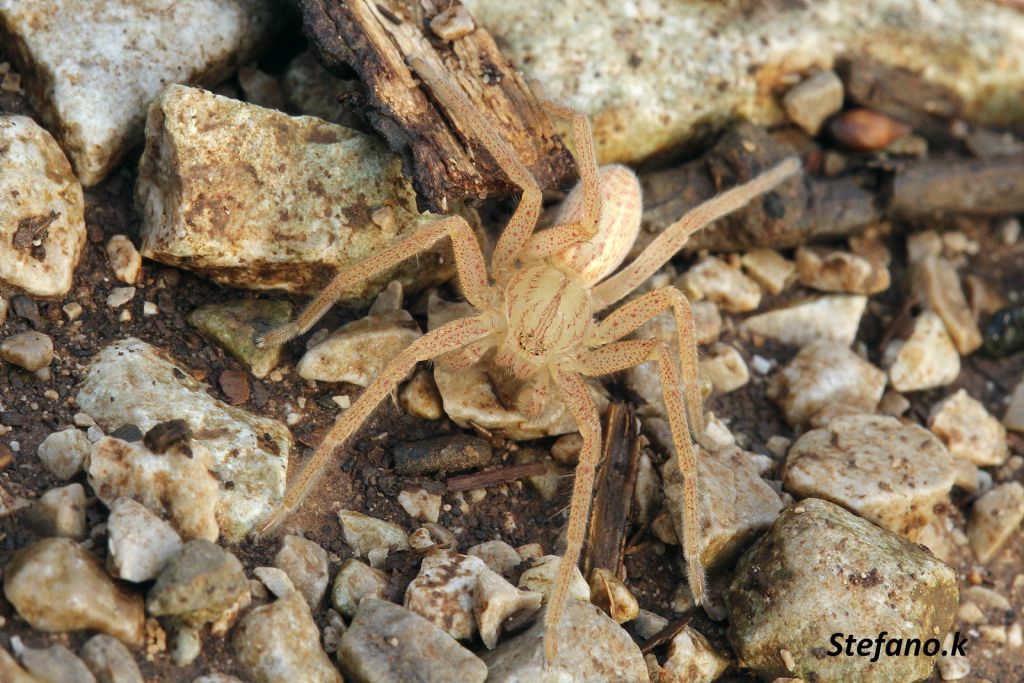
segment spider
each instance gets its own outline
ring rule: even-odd
[[[480,314],[447,323],[423,336],[399,354],[337,420],[285,494],[282,504],[255,527],[256,536],[273,531],[302,503],[332,457],[419,362],[468,349],[478,354],[495,347],[494,362],[524,384],[516,399],[526,415],[538,415],[554,390],[558,391],[576,421],[583,441],[571,497],[565,549],[545,615],[544,660],[551,665],[557,654],[556,632],[583,541],[601,443],[600,417],[583,378],[608,375],[652,360],[658,364],[677,463],[683,477],[685,519],[682,540],[690,589],[697,603],[705,601],[705,577],[699,558],[699,517],[695,455],[691,435],[699,441],[703,428],[693,316],[686,296],[670,285],[646,293],[597,320],[594,316],[626,297],[674,255],[697,230],[768,191],[800,168],[799,160],[790,157],[768,171],[697,206],[664,231],[631,264],[611,275],[624,261],[638,234],[641,216],[641,190],[635,173],[620,164],[598,168],[590,123],[584,113],[541,99],[544,112],[569,122],[580,180],[558,211],[554,226],[534,233],[542,207],[542,191],[528,170],[452,82],[421,58],[413,57],[409,64],[442,105],[456,114],[523,194],[496,244],[489,274],[482,251],[470,226],[459,216],[447,216],[368,259],[342,270],[296,319],[256,339],[259,346],[279,345],[311,329],[347,288],[390,269],[448,237],[452,242],[459,285],[465,298]],[[679,368],[669,346],[657,339],[621,340],[652,317],[670,308],[677,324]]]

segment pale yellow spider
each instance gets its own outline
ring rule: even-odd
[[[636,175],[624,166],[598,167],[588,117],[558,104],[542,103],[547,113],[570,121],[581,181],[561,206],[555,226],[533,234],[542,206],[542,192],[531,174],[456,87],[421,59],[412,59],[412,68],[447,109],[457,113],[512,181],[522,188],[522,199],[496,243],[489,278],[483,255],[471,227],[458,215],[444,218],[375,256],[341,271],[295,320],[257,339],[260,346],[279,345],[310,329],[347,288],[390,269],[450,236],[462,294],[481,313],[449,323],[424,335],[396,357],[338,419],[287,492],[281,506],[256,527],[257,536],[274,530],[305,499],[337,448],[343,444],[418,363],[471,346],[477,352],[496,346],[495,363],[526,383],[518,398],[523,413],[537,415],[555,386],[575,419],[583,439],[571,500],[566,547],[545,614],[545,660],[550,664],[556,658],[556,633],[584,536],[601,439],[600,418],[583,378],[606,375],[653,360],[658,364],[676,455],[684,483],[685,527],[682,540],[690,587],[696,602],[705,599],[704,573],[699,558],[699,521],[695,457],[690,435],[700,439],[703,429],[693,317],[687,298],[674,287],[657,288],[597,320],[594,316],[632,292],[676,253],[697,230],[769,190],[800,168],[798,160],[790,158],[754,179],[706,201],[661,233],[634,261],[610,278],[604,279],[622,264],[638,233],[641,216],[641,191]],[[670,308],[677,324],[682,376],[670,349],[663,341],[650,339],[619,341],[655,315]]]

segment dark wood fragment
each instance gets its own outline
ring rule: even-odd
[[[514,196],[520,194],[476,140],[466,139],[466,128],[453,113],[440,106],[406,64],[416,54],[449,77],[524,162],[543,189],[556,185],[572,167],[571,157],[525,83],[499,51],[491,35],[481,27],[451,42],[445,42],[432,33],[428,23],[434,16],[459,3],[455,0],[292,0],[301,12],[306,35],[324,66],[337,75],[349,78],[353,70],[367,87],[367,120],[385,137],[391,149],[402,156],[419,194],[432,209],[445,212],[449,201]]]
[[[143,438],[144,445],[154,453],[163,453],[179,443],[186,443],[192,439],[191,429],[183,419],[174,419],[159,423],[146,432]]]
[[[546,470],[546,463],[534,462],[482,471],[450,478],[447,483],[447,491],[450,493],[472,489],[486,487],[527,477],[544,474]]]
[[[895,217],[924,217],[941,214],[968,214],[990,216],[1012,215],[1024,212],[1024,157],[1017,156],[979,161],[956,159],[928,159],[905,165],[894,177],[890,210]]]
[[[623,576],[623,561],[640,452],[640,444],[634,412],[628,404],[611,403],[606,416],[602,457],[596,475],[595,495],[592,503],[585,550],[583,554],[583,576],[588,577],[595,568],[607,569],[619,577]]]
[[[643,654],[647,654],[657,647],[665,643],[670,641],[692,621],[692,617],[687,616],[676,620],[668,624],[650,638],[644,642],[640,649]]]

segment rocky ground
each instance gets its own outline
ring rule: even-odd
[[[308,334],[277,351],[256,351],[251,336],[292,316],[320,274],[404,235],[422,221],[398,161],[372,136],[243,104],[351,122],[318,93],[350,88],[319,70],[295,40],[229,79],[214,94],[180,86],[164,91],[150,111],[145,152],[122,139],[97,157],[65,142],[84,194],[55,140],[28,120],[48,120],[26,97],[27,79],[0,56],[0,188],[17,188],[60,215],[13,209],[17,230],[0,225],[0,433],[0,565],[0,671],[9,680],[221,681],[346,680],[535,680],[543,627],[536,617],[550,587],[578,444],[559,406],[530,421],[511,408],[485,362],[460,370],[445,361],[423,366],[374,415],[278,538],[249,541],[245,532],[282,496],[285,478],[391,357],[426,330],[461,313],[444,252],[431,253],[385,282],[352,293]],[[676,536],[683,516],[656,376],[642,368],[608,380],[600,399],[635,405],[643,431],[621,575],[603,570],[578,581],[560,635],[560,665],[581,680],[1024,681],[1024,439],[1024,355],[1018,346],[1024,259],[1019,220],[1008,214],[879,220],[853,236],[792,248],[738,248],[679,255],[651,284],[675,284],[695,302],[712,450],[700,457],[705,564],[711,568],[712,604],[694,609]],[[844,82],[824,69],[779,91],[781,139],[794,140],[815,177],[943,153],[926,134],[873,111],[842,112]],[[932,637],[959,630],[968,640],[964,656],[880,658],[823,656],[835,631],[871,638],[884,629],[894,638]],[[509,211],[504,204],[463,210],[487,242]],[[672,339],[672,321],[658,318],[639,334]],[[246,175],[277,178],[254,191]],[[225,51],[245,55],[249,42],[241,39]],[[662,136],[676,144],[687,121]],[[332,218],[306,230],[303,216]],[[664,226],[647,216],[646,237]],[[660,168],[642,175],[648,192]]]

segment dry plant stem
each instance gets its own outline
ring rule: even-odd
[[[772,187],[800,167],[795,158],[786,161],[759,177],[695,208],[655,240],[632,264],[602,285],[596,285],[618,267],[632,246],[640,220],[640,189],[634,173],[621,166],[596,170],[593,143],[585,117],[557,105],[546,105],[547,110],[571,119],[580,163],[581,185],[562,223],[530,240],[540,210],[540,190],[528,171],[453,84],[421,59],[413,57],[412,66],[433,93],[523,190],[523,197],[497,244],[490,271],[498,286],[492,288],[478,243],[468,225],[459,217],[446,218],[360,264],[342,271],[295,321],[257,340],[260,345],[281,343],[309,329],[346,287],[385,271],[448,236],[454,244],[458,276],[465,297],[482,313],[452,322],[426,334],[393,359],[350,409],[344,411],[287,491],[283,504],[257,526],[256,534],[271,532],[304,500],[335,451],[348,440],[382,400],[410,373],[416,363],[471,346],[481,353],[495,346],[494,363],[525,387],[517,394],[518,409],[529,415],[540,412],[555,385],[584,437],[570,505],[566,547],[546,609],[545,664],[552,666],[557,654],[557,634],[571,579],[584,542],[596,468],[601,452],[601,419],[583,377],[605,375],[650,361],[657,362],[678,466],[684,481],[685,526],[682,536],[691,590],[698,604],[705,599],[704,572],[699,560],[700,520],[697,502],[696,462],[691,434],[699,440],[703,434],[693,317],[684,294],[665,287],[637,299],[595,323],[593,313],[622,298],[673,256],[693,232]],[[680,341],[676,350],[658,340],[617,341],[666,308],[673,309]],[[674,358],[682,360],[682,375]]]

